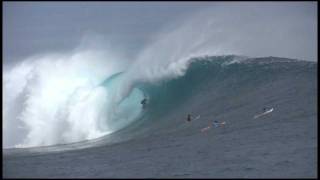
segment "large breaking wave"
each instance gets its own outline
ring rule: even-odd
[[[5,75],[5,110],[5,119],[15,120],[19,122],[19,126],[10,126],[10,122],[6,122],[4,130],[9,130],[13,133],[23,131],[25,136],[20,137],[13,145],[17,147],[24,147],[50,145],[75,142],[97,138],[117,131],[133,124],[137,121],[145,120],[152,121],[160,118],[166,114],[170,114],[173,109],[177,110],[181,104],[185,102],[191,97],[200,93],[199,89],[205,84],[215,82],[215,90],[221,89],[228,94],[232,94],[232,89],[226,86],[248,87],[255,88],[264,83],[278,77],[279,74],[292,73],[291,71],[305,71],[306,62],[283,58],[266,58],[262,61],[258,59],[231,55],[227,56],[198,57],[189,59],[180,71],[174,75],[159,79],[157,75],[154,81],[150,81],[150,77],[141,79],[132,76],[129,71],[104,71],[98,66],[93,70],[86,64],[82,66],[72,66],[79,69],[67,70],[68,65],[50,61],[44,63],[30,62],[29,64],[23,63],[13,69]],[[140,102],[144,97],[148,97],[148,110],[143,110]],[[16,108],[20,103],[21,107]]]
[[[105,50],[85,49],[69,54],[53,54],[31,57],[11,67],[4,67],[3,79],[4,147],[26,147],[41,146],[70,143],[101,137],[120,130],[148,117],[150,121],[162,115],[197,93],[197,89],[200,85],[209,81],[217,81],[216,88],[222,87],[227,78],[239,78],[232,81],[239,82],[259,82],[253,72],[264,71],[256,67],[248,68],[236,66],[240,63],[244,66],[247,58],[241,55],[256,57],[274,55],[284,57],[305,57],[296,55],[301,51],[314,53],[313,49],[304,50],[303,43],[297,43],[295,37],[297,28],[301,37],[314,33],[314,21],[298,21],[307,23],[303,26],[297,22],[294,12],[300,10],[297,5],[292,5],[290,11],[283,11],[288,6],[280,6],[276,9],[283,18],[275,20],[271,17],[265,15],[275,8],[270,6],[260,8],[238,5],[240,6],[228,6],[230,13],[226,15],[222,10],[201,12],[196,16],[187,18],[182,26],[175,28],[170,32],[164,31],[154,38],[154,42],[145,47],[137,56],[124,59]],[[145,96],[150,100],[148,111],[142,110],[140,102]],[[240,56],[220,56],[227,54],[237,54]],[[246,19],[246,26],[243,25],[241,19]],[[281,67],[281,73],[287,67]],[[241,14],[237,9],[242,8]],[[281,48],[276,48],[278,43]]]

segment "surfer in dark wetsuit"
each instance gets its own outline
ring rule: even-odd
[[[187,121],[190,122],[191,120],[191,114],[188,114],[187,117]]]
[[[213,121],[212,125],[215,127],[219,127],[220,123],[216,120],[214,121]]]
[[[147,100],[145,97],[141,102],[143,110],[144,109],[146,108]]]

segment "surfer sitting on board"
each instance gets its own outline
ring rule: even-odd
[[[266,112],[267,110],[267,108],[265,106],[263,109],[263,112]]]
[[[196,120],[200,119],[200,115],[196,116],[197,117],[192,117],[191,114],[188,114],[187,117],[187,121],[190,122],[192,120]]]
[[[187,117],[187,121],[190,122],[191,120],[191,114],[188,114]]]

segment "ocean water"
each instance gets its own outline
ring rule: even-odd
[[[57,177],[147,177],[158,177],[156,173],[152,170],[145,174],[136,175],[129,170],[116,174],[101,171],[97,176],[93,174],[97,172],[91,169],[82,173],[77,173],[77,169],[83,167],[82,163],[74,164],[75,168],[71,168],[69,172],[55,168],[70,165],[63,165],[55,159],[60,156],[70,160],[82,157],[92,164],[98,163],[97,170],[109,165],[102,166],[99,160],[112,156],[130,159],[130,152],[125,153],[123,148],[111,151],[111,149],[123,146],[126,150],[132,146],[132,152],[139,154],[142,159],[144,152],[139,152],[137,148],[146,150],[156,144],[160,146],[172,146],[172,154],[179,154],[177,142],[184,142],[187,149],[191,150],[192,144],[198,148],[208,143],[197,140],[201,134],[199,130],[215,120],[226,122],[227,129],[209,130],[220,140],[224,138],[230,138],[227,142],[240,152],[243,144],[233,144],[242,141],[236,138],[246,135],[247,143],[257,145],[252,148],[265,147],[264,141],[272,141],[272,145],[265,149],[264,153],[269,152],[277,153],[274,144],[287,141],[292,142],[290,149],[298,151],[300,147],[309,147],[305,151],[308,160],[299,160],[287,163],[307,163],[311,166],[302,166],[304,171],[299,174],[294,174],[295,165],[289,166],[288,174],[275,173],[275,177],[296,177],[313,176],[315,172],[314,156],[315,157],[317,122],[317,63],[306,61],[275,57],[254,58],[232,55],[226,56],[208,56],[194,57],[187,60],[181,65],[173,67],[171,62],[163,69],[155,69],[139,66],[141,72],[133,75],[131,71],[120,70],[98,79],[96,84],[78,87],[76,84],[67,98],[59,100],[42,98],[39,94],[46,93],[47,83],[36,78],[35,84],[27,82],[25,87],[29,87],[25,97],[25,103],[20,112],[24,117],[22,125],[27,126],[26,133],[17,146],[4,149],[4,177],[45,177],[57,171]],[[229,173],[232,177],[245,177],[242,173],[235,174],[227,171],[223,173],[219,172],[204,174],[191,173],[183,175],[183,177],[227,177]],[[53,168],[48,167],[33,174],[27,171],[44,162],[57,163]],[[261,113],[264,107],[275,108],[272,113],[254,120],[253,116]],[[188,112],[194,116],[201,115],[199,119],[186,124],[186,119]],[[144,98],[148,99],[147,108],[143,109],[140,103]],[[43,90],[35,94],[33,88],[42,86]],[[35,164],[23,170],[25,164],[31,162]],[[166,177],[170,171],[166,170],[167,174],[157,174],[161,177]],[[48,104],[41,109],[40,104],[46,101]],[[149,161],[162,158],[150,156]],[[278,152],[289,151],[287,146]],[[220,143],[220,148],[228,145]],[[113,164],[119,164],[120,158]],[[139,165],[140,169],[148,165]],[[140,145],[135,149],[135,142]],[[158,156],[155,149],[153,155]],[[251,135],[246,134],[254,130]]]
[[[164,117],[173,116],[179,113],[189,114],[182,108],[189,105],[199,104],[199,109],[201,102],[209,100],[215,101],[214,106],[218,106],[221,113],[227,111],[228,107],[223,106],[225,99],[233,99],[235,105],[237,100],[258,89],[265,88],[266,93],[272,94],[274,84],[287,80],[291,80],[293,84],[287,84],[288,88],[282,87],[290,93],[297,90],[290,87],[296,84],[303,85],[303,82],[294,82],[294,79],[306,77],[306,84],[315,83],[317,63],[276,57],[252,58],[230,55],[228,56],[207,56],[191,58],[181,67],[176,67],[173,72],[161,69],[157,70],[163,73],[162,77],[151,73],[158,73],[147,71],[148,78],[136,76],[132,78],[131,72],[120,71],[110,75],[99,83],[92,85],[87,83],[76,85],[64,91],[59,89],[60,84],[48,83],[45,74],[37,79],[37,83],[33,84],[27,81],[24,90],[17,93],[15,101],[20,96],[25,96],[24,105],[16,115],[16,119],[21,120],[20,127],[9,128],[4,130],[15,130],[21,133],[21,129],[26,130],[26,136],[20,139],[23,145],[13,144],[17,147],[33,147],[73,143],[98,138],[131,126],[144,123],[154,126],[153,124],[169,124],[174,123]],[[259,95],[248,97],[247,105],[254,104]],[[147,97],[147,109],[142,109],[141,101]],[[50,99],[50,95],[63,96],[60,101],[56,99]],[[8,101],[8,111],[15,109]],[[273,104],[261,105],[261,109],[265,106],[271,108]],[[42,130],[47,127],[48,131],[43,135]],[[14,82],[8,80],[7,88]],[[35,76],[41,73],[30,74]],[[317,94],[312,94],[315,99]],[[267,86],[271,86],[269,92]],[[190,102],[194,97],[198,98]],[[127,135],[131,138],[135,135]],[[6,146],[6,136],[4,140]],[[159,125],[158,129],[163,128]],[[183,71],[178,73],[175,71]]]

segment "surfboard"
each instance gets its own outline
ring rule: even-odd
[[[272,112],[274,109],[272,108],[260,114],[254,116],[254,119],[258,118]]]
[[[193,119],[196,120],[200,118],[201,116],[199,114],[198,116]]]

